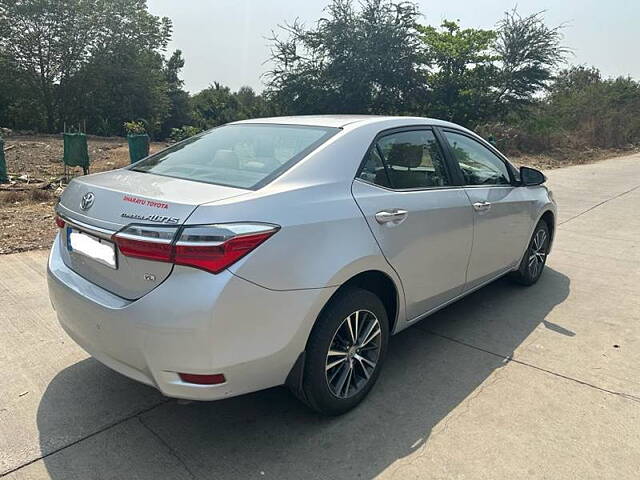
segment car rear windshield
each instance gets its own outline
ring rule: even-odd
[[[257,189],[285,171],[340,130],[326,127],[266,124],[233,124],[219,127],[186,140],[132,165],[132,170],[185,179],[249,189]]]

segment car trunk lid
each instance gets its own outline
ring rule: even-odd
[[[179,179],[122,169],[74,179],[65,190],[57,207],[57,212],[66,222],[60,236],[62,256],[66,265],[89,281],[115,294],[127,299],[137,299],[158,286],[171,272],[173,264],[128,257],[121,254],[110,237],[128,224],[142,224],[174,228],[183,224],[198,205],[217,201],[244,194],[248,190]],[[113,248],[113,265],[92,254],[87,254],[86,243],[97,246],[103,252]]]

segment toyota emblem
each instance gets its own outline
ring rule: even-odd
[[[95,198],[95,196],[93,192],[88,192],[82,197],[80,205],[81,209],[85,211],[91,208],[94,202]]]

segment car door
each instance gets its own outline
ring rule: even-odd
[[[473,210],[463,189],[452,180],[451,169],[431,128],[413,128],[383,133],[374,142],[352,187],[353,196],[363,213],[384,255],[401,279],[405,294],[407,317],[410,321],[462,293],[473,234]]]
[[[505,161],[488,147],[472,136],[460,131],[444,129],[442,133],[448,144],[449,151],[461,173],[465,191],[474,210],[474,232],[473,245],[467,275],[467,289],[473,288],[510,269],[519,262],[529,235],[531,202],[521,188],[516,187],[510,168]]]

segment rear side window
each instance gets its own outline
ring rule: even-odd
[[[451,184],[445,168],[444,158],[433,132],[429,130],[417,130],[394,133],[380,138],[370,153],[359,177],[374,184],[397,189],[428,188],[447,186]]]
[[[133,165],[132,170],[197,181],[250,189],[258,188],[279,175],[340,130],[336,128],[299,126],[295,125],[252,124],[236,124],[223,126],[191,138]]]
[[[488,149],[478,142],[464,135],[452,132],[445,131],[444,134],[453,151],[454,156],[462,171],[466,185],[508,185],[511,183],[508,170],[505,162]]]

